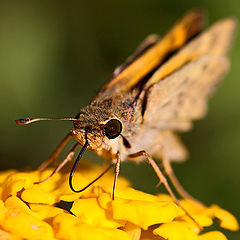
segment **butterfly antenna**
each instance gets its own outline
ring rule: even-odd
[[[22,118],[24,119],[19,119],[14,121],[19,125],[26,125],[34,122],[41,121],[49,121],[53,120],[62,121],[66,120],[69,121],[75,121],[78,119],[74,118]]]

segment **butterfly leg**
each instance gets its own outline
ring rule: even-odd
[[[45,169],[47,167],[56,159],[63,148],[65,146],[72,136],[71,132],[70,131],[60,143],[53,153],[52,153],[48,159],[41,164],[38,168],[39,171],[41,171]]]
[[[50,178],[56,173],[60,171],[67,163],[71,161],[74,155],[76,148],[79,144],[78,142],[77,142],[70,151],[67,156],[53,171],[49,176],[44,179],[40,181],[35,183],[36,184],[40,184],[44,182]]]
[[[121,163],[120,159],[120,155],[118,152],[117,155],[115,166],[115,174],[113,186],[112,195],[112,200],[114,200],[115,195],[115,191],[117,180],[119,174],[120,168],[120,161]]]
[[[163,184],[170,195],[174,200],[176,203],[185,213],[199,228],[201,231],[202,229],[202,228],[200,224],[195,220],[181,204],[174,194],[169,185],[166,178],[165,177],[156,163],[152,158],[146,151],[141,151],[136,153],[128,155],[130,158],[134,158],[138,157],[143,156],[146,158],[153,168],[158,177],[160,181],[160,183],[164,183]]]
[[[178,180],[176,176],[173,171],[173,170],[169,161],[164,153],[162,153],[162,160],[164,168],[170,180],[177,191],[180,195],[181,196],[184,198],[192,200],[202,205],[204,204],[202,203],[190,195],[182,186]]]

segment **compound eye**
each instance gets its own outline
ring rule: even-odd
[[[105,124],[104,129],[105,127],[105,132],[106,136],[110,139],[113,139],[117,137],[121,134],[122,130],[122,125],[120,121],[116,119],[111,119],[113,120],[110,120]]]

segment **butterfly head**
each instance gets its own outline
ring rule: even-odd
[[[89,143],[87,148],[94,150],[110,150],[112,141],[113,139],[117,139],[123,135],[121,135],[123,128],[121,121],[111,114],[103,109],[97,108],[89,107],[84,109],[76,116],[76,120],[73,121],[74,125],[72,132],[73,137],[82,145],[84,145],[87,139]]]

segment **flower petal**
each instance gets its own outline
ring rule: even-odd
[[[38,175],[34,172],[30,172],[26,173],[14,173],[8,176],[2,184],[4,186],[4,190],[3,188],[2,192],[1,196],[3,200],[7,199],[9,196],[14,195],[15,195],[24,188],[28,188],[34,184],[38,179]]]
[[[197,240],[227,240],[226,236],[222,233],[218,231],[210,231],[212,232],[208,232],[203,234],[199,236],[198,236]]]
[[[102,227],[94,226],[93,226],[79,222],[77,218],[71,215],[67,214],[59,214],[54,220],[53,222],[56,233],[57,238],[64,240],[91,240],[95,239],[102,240],[131,240],[128,234],[122,230]]]
[[[124,225],[126,221],[118,221],[113,219],[111,210],[110,212],[100,207],[98,203],[96,198],[90,198],[86,199],[79,199],[75,201],[74,202],[71,211],[74,215],[78,217],[81,221],[90,225],[105,227],[117,228]]]
[[[55,196],[53,193],[45,191],[46,190],[41,189],[39,185],[35,185],[31,188],[27,189],[22,192],[21,197],[23,200],[29,203],[38,203],[49,204],[51,205],[55,203]]]
[[[31,211],[32,209],[32,214],[39,219],[42,220],[49,218],[55,217],[57,215],[64,212],[64,210],[60,208],[44,204],[39,204],[31,203],[29,204]]]
[[[11,170],[7,170],[0,173],[0,184],[1,184],[5,181],[7,177],[17,172],[17,170],[15,170],[9,169]]]
[[[216,205],[212,205],[209,210],[213,215],[215,217],[219,219],[220,221],[220,226],[224,228],[228,229],[232,231],[236,231],[239,230],[239,225],[236,219],[232,214]]]
[[[207,209],[207,207],[201,204],[191,200],[187,199],[182,199],[181,198],[180,203],[189,213],[193,214],[197,214],[201,213]],[[185,213],[181,210],[183,215],[185,215]]]
[[[119,187],[115,193],[115,196],[121,198],[132,200],[152,201],[157,201],[159,200],[157,196],[151,194],[145,193],[141,191],[133,189],[134,188],[127,187],[121,188]]]
[[[0,201],[0,221],[2,221],[4,219],[5,213],[7,210],[5,206],[4,207],[4,203],[1,199]]]
[[[172,222],[163,224],[154,230],[153,233],[162,237],[169,240],[196,240],[197,235],[195,232],[188,228],[188,226],[183,222],[174,221]]]
[[[127,222],[125,226],[121,229],[126,232],[127,232],[131,239],[132,240],[140,240],[141,234],[141,228],[138,226],[129,222]]]
[[[75,231],[75,227],[78,223],[78,218],[73,215],[71,215],[67,213],[60,213],[62,214],[58,214],[53,220],[53,228],[56,234],[56,237],[60,239],[67,239],[65,240],[77,239]]]
[[[126,220],[139,226],[145,229],[154,224],[170,222],[178,215],[178,211],[177,207],[174,203],[170,202],[154,202],[146,201],[128,200],[116,198],[111,204],[113,211],[113,218],[120,220]]]
[[[131,240],[129,235],[125,232],[121,230],[117,229],[115,229],[92,226],[86,224],[83,224],[79,225],[75,228],[77,239],[82,240],[91,240],[95,239],[102,240]]]
[[[1,224],[3,229],[10,232],[15,235],[21,237],[25,239],[38,240],[45,240],[49,239],[49,240],[53,238],[53,232],[51,227],[45,222],[39,220],[33,216],[27,213],[20,210],[9,209],[7,212],[4,219]]]
[[[5,231],[0,229],[0,239],[3,240],[21,240],[22,238],[15,236]]]
[[[21,210],[21,211],[30,213],[30,210],[28,206],[19,198],[15,196],[12,196],[8,198],[5,202],[5,207],[9,209],[17,210]]]

